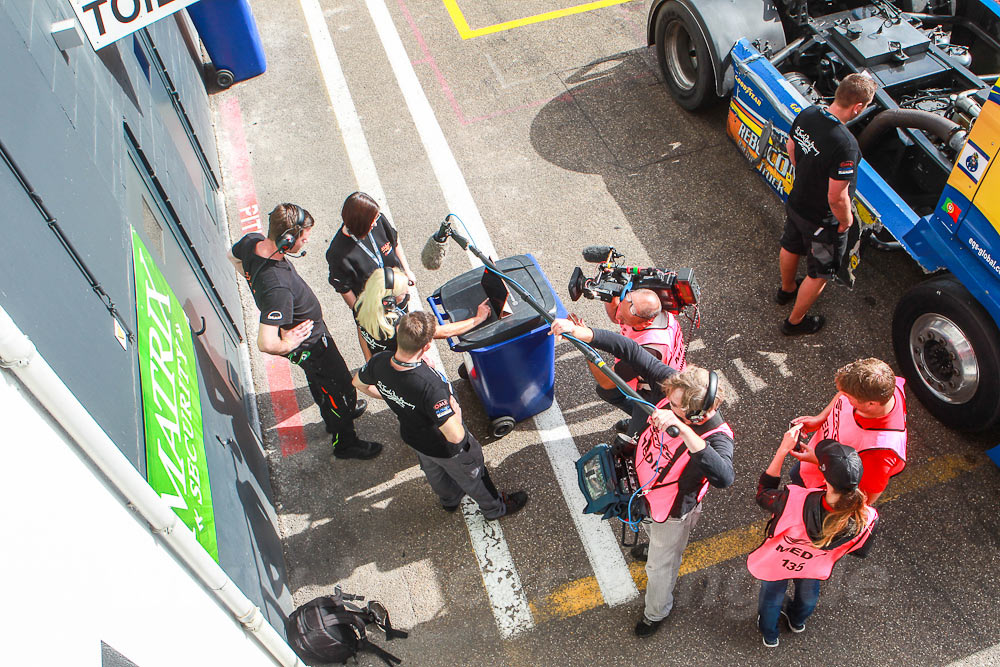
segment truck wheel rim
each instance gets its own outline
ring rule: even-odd
[[[939,399],[949,404],[960,404],[968,402],[976,393],[979,382],[979,369],[973,346],[965,334],[954,322],[939,314],[929,313],[917,318],[910,330],[910,352],[916,369],[926,387]]]
[[[682,21],[674,20],[667,27],[665,34],[665,44],[664,53],[670,75],[678,87],[684,90],[691,90],[695,85],[698,69],[698,61],[696,49],[687,30]]]

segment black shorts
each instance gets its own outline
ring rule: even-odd
[[[807,256],[806,269],[807,276],[811,278],[832,278],[840,267],[846,252],[848,232],[838,233],[835,222],[830,226],[818,226],[789,211],[780,243],[781,247],[792,254]]]

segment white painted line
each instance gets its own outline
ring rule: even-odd
[[[741,398],[723,371],[717,369],[716,373],[718,377],[719,386],[722,390],[722,392],[725,397],[725,402],[729,405],[734,405],[738,403]]]
[[[475,501],[467,496],[463,499],[461,507],[482,575],[484,585],[491,603],[500,633],[505,638],[510,638],[534,626],[534,621],[519,576],[512,559],[499,522],[486,520]]]
[[[479,249],[491,257],[498,257],[465,179],[425,95],[383,0],[365,0],[369,11],[446,201],[451,210],[462,217],[470,236]],[[637,597],[638,593],[610,526],[596,517],[582,514],[584,503],[576,482],[575,462],[580,456],[556,402],[550,408],[534,418],[574,522],[606,602],[612,606]],[[469,253],[470,261],[474,267],[480,263]]]
[[[787,368],[786,361],[788,356],[787,353],[781,353],[760,351],[759,354],[763,356],[773,363],[782,377],[792,377],[792,372]]]
[[[733,358],[733,363],[750,389],[753,394],[768,387],[767,383],[760,378],[745,364],[741,358]]]
[[[366,0],[367,6],[418,132],[450,212],[460,216],[474,245],[490,258],[499,258],[491,240],[462,173],[422,88],[385,4],[383,0]],[[479,265],[479,260],[469,253],[470,261],[474,266]]]
[[[687,350],[689,353],[706,349],[706,345],[702,339],[698,338],[690,342]]]
[[[957,661],[951,663],[946,667],[994,667],[1000,664],[1000,645],[996,645],[982,650]]]
[[[350,163],[359,187],[384,204],[386,198],[324,16],[317,0],[300,0],[326,88],[341,132]],[[463,502],[463,514],[497,624],[503,636],[508,637],[535,625],[515,567],[499,524],[484,520],[475,502],[467,497]],[[415,287],[411,287],[411,308],[416,311],[423,306]],[[432,345],[429,356],[439,370],[443,368],[437,347]],[[469,226],[468,217],[482,225],[473,203],[473,215],[459,213]],[[386,490],[402,481],[395,478],[386,483]],[[409,478],[408,470],[400,474],[404,480]]]
[[[579,488],[575,462],[580,455],[556,401],[550,408],[535,416],[534,420],[554,471],[556,478],[584,547],[605,601],[610,606],[621,604],[638,597],[638,591],[623,557],[610,523],[594,515],[581,512],[586,502]]]

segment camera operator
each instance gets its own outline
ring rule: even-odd
[[[651,289],[637,289],[629,292],[620,300],[616,297],[604,304],[609,319],[620,327],[620,333],[641,346],[654,357],[677,371],[683,370],[685,363],[685,349],[680,323],[670,312],[663,310],[659,297]],[[633,437],[645,427],[646,415],[627,400],[617,387],[592,364],[588,365],[597,382],[596,392],[599,397],[630,415],[615,424],[615,430]],[[647,401],[655,403],[663,397],[656,391],[657,382],[652,382],[630,362],[615,351],[614,371]],[[577,317],[571,316],[576,323],[583,324]]]
[[[718,411],[724,399],[720,394],[706,406],[711,376],[707,370],[689,365],[681,374],[654,358],[634,341],[612,332],[591,329],[566,319],[557,319],[552,323],[551,334],[569,334],[600,349],[620,353],[652,383],[661,388],[665,398],[657,403],[657,409],[648,419],[650,425],[640,436],[635,455],[636,472],[649,508],[651,523],[645,524],[651,541],[647,544],[637,544],[630,553],[638,560],[646,560],[647,586],[644,612],[634,629],[637,637],[648,637],[655,633],[673,607],[673,590],[684,550],[701,513],[701,501],[710,485],[725,489],[734,482],[733,455],[734,443],[732,430]],[[665,433],[669,426],[676,426],[680,433],[673,438]]]

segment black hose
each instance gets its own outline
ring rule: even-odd
[[[928,111],[913,109],[889,109],[878,113],[858,137],[858,144],[864,156],[872,145],[887,129],[898,128],[919,129],[933,134],[946,143],[951,139],[955,132],[961,129],[959,125],[948,119]]]

